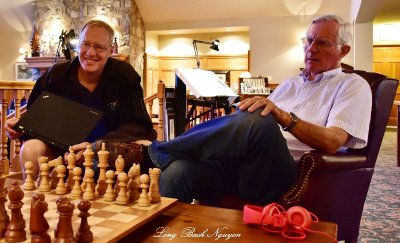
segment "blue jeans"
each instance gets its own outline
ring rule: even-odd
[[[151,160],[162,170],[160,178],[160,191],[163,196],[177,198],[182,201],[190,202],[194,199],[217,201],[226,194],[236,193],[241,197],[251,202],[263,204],[267,204],[280,198],[291,186],[297,175],[297,166],[288,149],[279,127],[272,115],[262,117],[259,110],[253,113],[245,111],[236,111],[230,115],[217,118],[200,124],[187,131],[169,142],[153,142],[148,149]]]

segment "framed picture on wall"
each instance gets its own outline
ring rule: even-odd
[[[230,71],[228,70],[210,70],[213,72],[219,77],[221,81],[225,82],[228,87],[230,87]]]
[[[16,62],[15,67],[15,79],[18,81],[31,81],[36,79],[37,75],[37,70],[33,68],[30,68],[26,62]]]

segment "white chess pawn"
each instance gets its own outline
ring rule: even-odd
[[[35,182],[33,179],[33,163],[30,161],[28,161],[24,164],[26,177],[23,187],[24,190],[32,190],[36,189]]]
[[[41,163],[40,167],[41,175],[40,173],[41,178],[39,186],[39,192],[47,192],[51,190],[51,187],[49,183],[49,165],[46,163]]]
[[[87,168],[85,170],[84,179],[86,183],[86,187],[83,193],[83,199],[86,200],[94,200],[95,198],[94,178],[94,173],[93,169]]]
[[[109,169],[106,173],[106,175],[107,181],[106,179],[107,187],[106,192],[103,197],[105,201],[114,201],[115,199],[115,195],[114,191],[113,186],[115,175],[114,171],[110,170]]]
[[[58,165],[56,168],[57,173],[58,183],[56,187],[55,192],[58,195],[63,195],[67,193],[67,189],[64,180],[66,169],[67,168],[63,165]]]
[[[146,207],[151,205],[151,202],[148,196],[148,191],[150,179],[148,175],[147,174],[143,174],[140,176],[140,180],[141,184],[140,187],[142,190],[142,191],[138,200],[138,206],[142,207]]]
[[[119,187],[119,191],[118,195],[116,199],[116,204],[121,205],[125,205],[129,203],[127,192],[126,190],[128,178],[127,174],[124,172],[123,172],[118,175]]]
[[[81,177],[82,171],[83,170],[79,167],[75,167],[73,170],[73,174],[74,176],[73,178],[74,182],[74,186],[72,187],[71,196],[75,198],[79,198],[81,197],[83,192],[82,191],[80,184]]]

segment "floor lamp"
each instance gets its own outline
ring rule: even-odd
[[[212,49],[218,51],[219,51],[218,44],[219,46],[219,40],[213,40],[212,38],[211,42],[202,41],[198,40],[193,40],[193,45],[195,53],[196,63],[197,65],[197,69],[201,68],[200,67],[200,62],[198,53],[197,44],[198,43],[207,44],[211,44],[210,49]]]

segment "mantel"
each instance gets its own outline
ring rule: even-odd
[[[41,72],[46,70],[56,63],[63,62],[66,60],[65,57],[54,57],[48,56],[50,57],[26,57],[25,60],[28,64],[28,66],[32,68],[36,68],[40,70]]]
[[[36,68],[40,70],[41,74],[42,74],[49,68],[56,63],[58,63],[66,61],[65,57],[45,56],[47,57],[26,57],[25,60],[30,68]],[[118,59],[122,61],[129,61],[129,55],[123,54],[114,54],[110,57]]]

